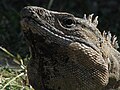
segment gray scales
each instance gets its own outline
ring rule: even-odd
[[[21,12],[21,26],[23,31],[32,55],[32,57],[28,64],[27,71],[28,69],[28,78],[30,83],[35,90],[120,90],[120,53],[117,51],[118,45],[116,38],[118,37],[112,36],[110,32],[105,32],[101,33],[97,27],[98,23],[97,17],[96,16],[93,20],[93,14],[86,16],[86,13],[83,18],[78,18],[73,15],[69,13],[61,12],[57,12],[44,9],[44,8],[32,6],[28,6],[24,8],[23,8]]]

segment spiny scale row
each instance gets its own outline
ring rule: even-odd
[[[94,24],[96,28],[98,24],[98,16],[95,17],[93,21],[93,15],[95,14],[91,14],[87,17],[85,13],[83,18],[89,22]]]

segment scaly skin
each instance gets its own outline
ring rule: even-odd
[[[98,22],[96,16],[94,20],[92,18],[93,14],[92,14],[87,17],[84,14],[84,18],[78,18],[71,14],[62,12],[58,12],[50,11],[40,7],[29,6],[24,8],[23,8],[21,12],[21,25],[25,36],[27,40],[31,50],[32,56],[32,58],[28,64],[28,76],[30,83],[33,87],[36,90],[104,90],[117,89],[120,85],[119,86],[120,76],[120,54],[116,49],[118,45],[117,44],[116,37],[112,37],[110,33],[108,31],[107,35],[104,31],[103,35],[98,29],[97,26]]]

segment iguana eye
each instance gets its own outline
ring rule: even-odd
[[[64,18],[62,22],[63,26],[64,26],[68,28],[70,28],[74,26],[75,24],[75,20],[71,18],[65,18],[65,20]]]

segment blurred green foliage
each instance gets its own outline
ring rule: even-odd
[[[107,31],[111,31],[113,35],[114,34],[118,36],[119,41],[120,43],[120,9],[119,0],[0,0],[0,46],[2,46],[14,54],[20,53],[19,54],[23,56],[26,56],[24,55],[28,54],[28,48],[25,42],[25,40],[21,31],[20,24],[20,16],[19,14],[21,9],[25,6],[31,5],[38,6],[53,10],[70,12],[76,16],[82,17],[84,13],[89,14],[94,13],[94,14],[99,16],[99,27],[101,31],[105,30]]]

